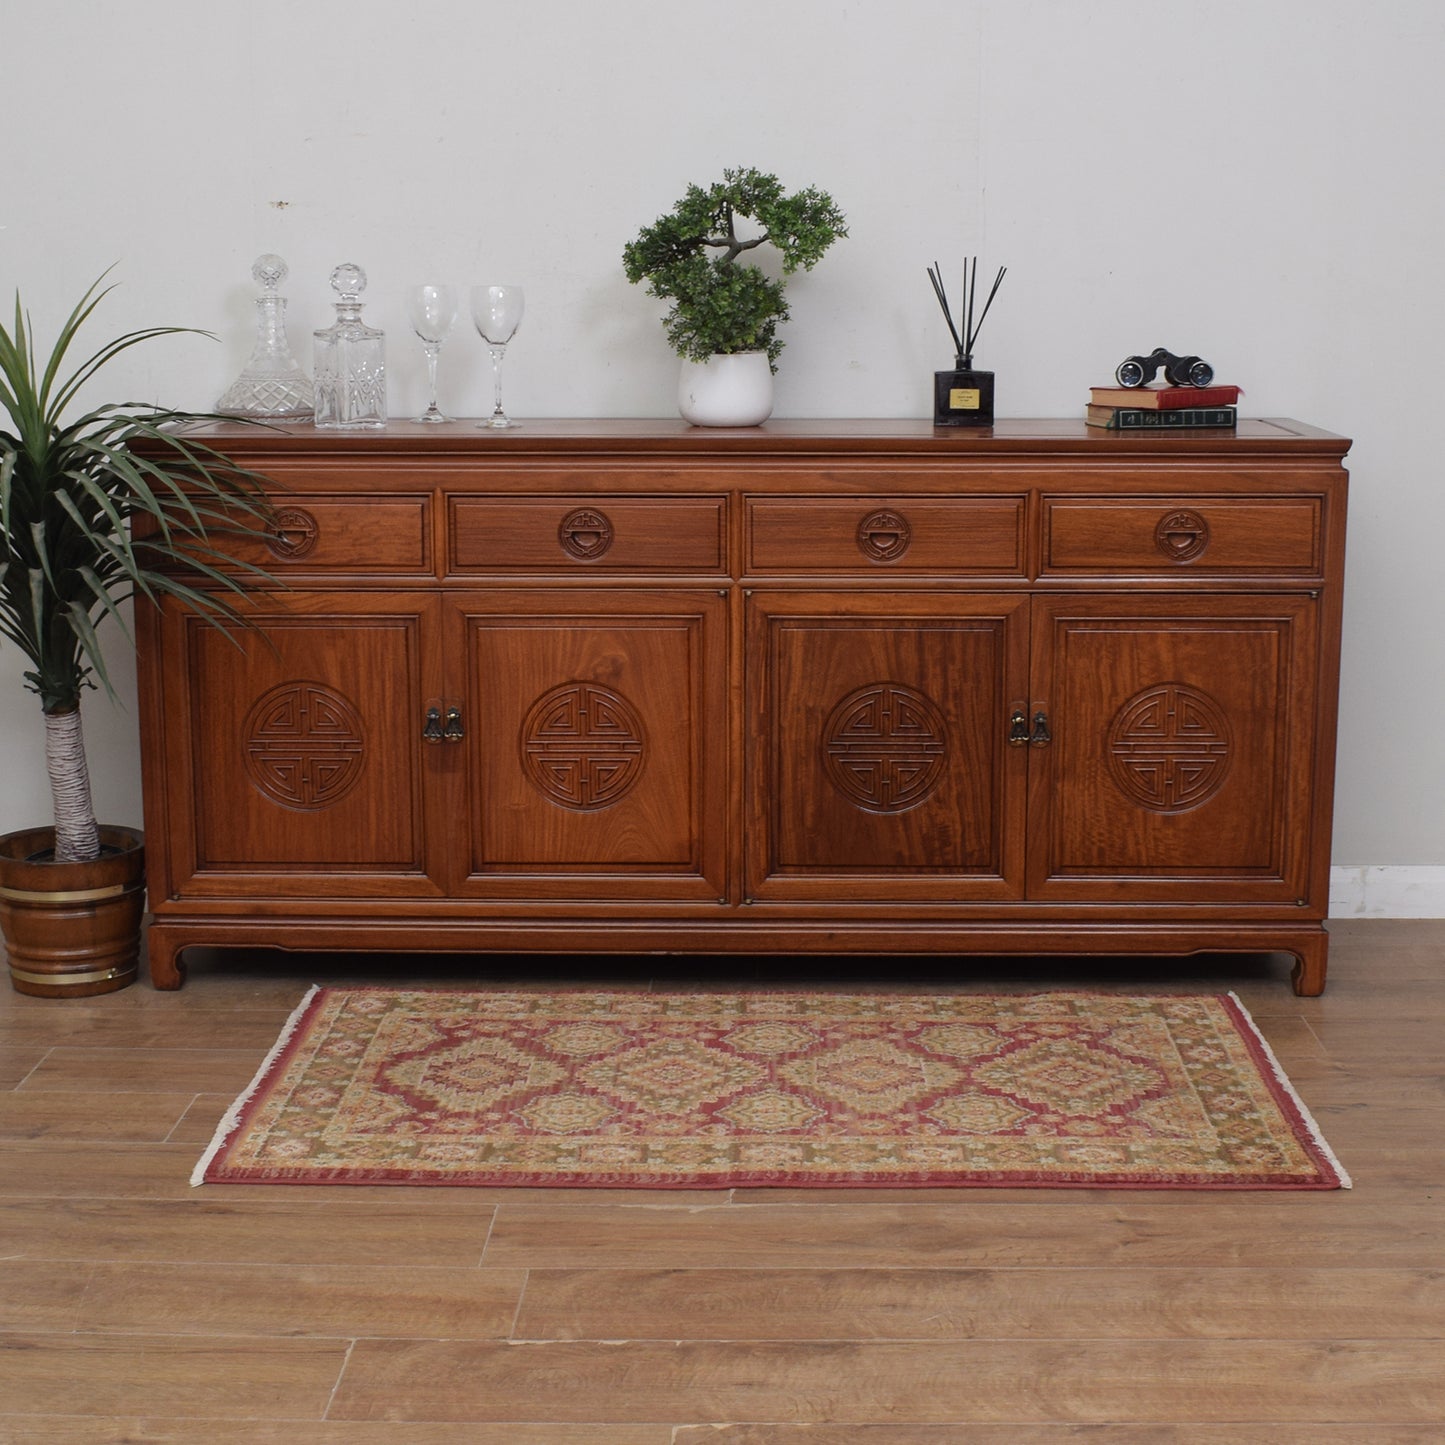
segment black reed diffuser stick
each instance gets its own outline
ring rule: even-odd
[[[964,332],[960,333],[946,294],[939,265],[936,261],[927,272],[950,331],[956,349],[956,365],[959,370],[972,370],[972,355],[978,334],[1006,273],[1007,267],[1000,268],[975,324],[974,315],[977,287],[977,257],[964,260],[963,289],[959,315],[964,321]]]

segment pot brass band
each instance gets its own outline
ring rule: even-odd
[[[911,543],[911,529],[907,520],[898,512],[891,509],[880,509],[869,514],[860,521],[857,531],[857,544],[864,555],[876,562],[892,562],[902,557]]]
[[[581,560],[591,560],[601,556],[610,548],[614,539],[613,528],[609,518],[603,512],[590,508],[580,508],[569,512],[561,521],[558,531],[560,544],[567,553]]]
[[[122,896],[128,889],[123,883],[85,890],[55,891],[34,891],[0,887],[0,900],[24,903],[70,903],[91,902]]]
[[[85,972],[34,973],[16,968],[12,963],[10,970],[12,979],[29,984],[51,986],[72,986],[103,982],[135,973],[138,967],[133,963],[114,966],[107,969]]]

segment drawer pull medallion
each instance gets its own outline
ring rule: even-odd
[[[267,532],[267,544],[272,553],[280,558],[291,560],[301,558],[313,551],[319,539],[319,527],[314,516],[304,508],[286,506],[276,513]]]
[[[436,707],[429,707],[426,712],[424,725],[421,735],[424,742],[431,744],[440,743],[443,739],[441,715],[440,709]]]
[[[869,514],[860,521],[857,531],[857,543],[861,551],[872,561],[885,563],[896,561],[907,551],[911,541],[911,526],[901,514],[891,509],[880,509]]]
[[[1041,710],[1035,712],[1033,720],[1033,731],[1029,740],[1032,746],[1039,747],[1048,746],[1052,741],[1052,737],[1045,712]]]
[[[1155,541],[1159,551],[1169,560],[1180,563],[1191,561],[1205,553],[1210,541],[1210,528],[1203,516],[1193,510],[1180,510],[1168,514],[1161,519],[1155,530]]]
[[[1028,719],[1026,713],[1021,709],[1015,709],[1010,716],[1007,740],[1008,745],[1014,747],[1026,746],[1030,740]]]
[[[559,543],[568,554],[580,560],[594,560],[607,552],[614,540],[613,526],[606,515],[596,509],[580,508],[569,512],[561,521],[558,531]]]
[[[460,709],[454,705],[447,707],[442,728],[442,738],[445,742],[454,743],[463,741],[465,736]]]

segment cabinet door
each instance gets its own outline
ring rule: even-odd
[[[726,601],[718,591],[578,591],[474,593],[448,602],[448,654],[456,696],[463,701],[464,748],[447,751],[459,834],[452,855],[451,891],[461,896],[544,899],[695,899],[718,903],[725,893],[728,832]]]
[[[957,594],[854,593],[755,593],[749,601],[747,666],[749,761],[748,890],[755,900],[952,901],[1014,898],[1022,893],[1025,748],[1007,746],[1010,716],[1026,699],[1027,598]]]
[[[178,896],[436,896],[425,837],[428,800],[421,737],[427,688],[437,688],[436,603],[424,597],[289,593],[255,616],[261,633],[238,634],[236,642],[169,605],[163,617],[163,741],[160,754],[173,848],[171,879]]]
[[[1053,737],[1049,747],[1030,749],[1030,895],[1042,899],[1099,902],[1296,902],[1307,895],[1316,720],[1317,604],[1306,596],[1214,596],[1189,598],[1133,597],[1039,598],[1034,602],[1034,680],[1031,707],[1045,711]]]

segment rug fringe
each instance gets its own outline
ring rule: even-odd
[[[206,1170],[228,1142],[238,1127],[245,1107],[260,1087],[294,1035],[320,986],[312,985],[289,1017],[278,1039],[262,1062],[251,1082],[230,1107],[220,1122],[210,1144],[195,1167],[189,1181],[191,1188],[204,1184]]]
[[[1271,1069],[1274,1079],[1294,1105],[1315,1146],[1332,1168],[1342,1189],[1353,1189],[1352,1179],[1325,1139],[1319,1126],[1280,1064],[1274,1052],[1237,993],[1231,991],[1228,996],[1238,1011],[1241,1022],[1249,1031]]]

